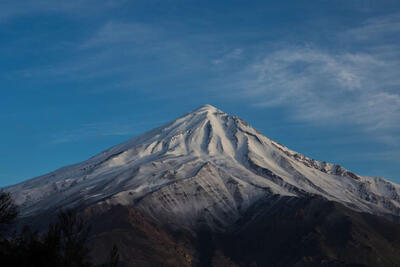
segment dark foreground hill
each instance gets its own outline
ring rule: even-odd
[[[112,207],[98,206],[86,208],[84,212],[93,226],[91,241],[93,259],[102,263],[114,243],[118,246],[124,266],[400,266],[400,225],[375,215],[356,212],[340,204],[317,197],[300,198],[276,196],[257,203],[230,229],[224,233],[214,231],[206,226],[196,231],[177,231],[169,229],[167,225],[159,225],[142,213],[131,207],[121,206]]]

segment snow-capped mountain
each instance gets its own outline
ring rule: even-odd
[[[208,104],[172,122],[109,149],[81,163],[65,167],[47,174],[4,189],[12,193],[17,204],[21,206],[21,216],[31,216],[49,209],[96,204],[134,206],[156,221],[160,221],[179,227],[195,227],[202,223],[218,230],[232,224],[253,204],[261,199],[265,200],[276,195],[300,197],[310,195],[319,195],[329,200],[339,202],[355,210],[381,215],[400,215],[400,186],[384,179],[360,176],[346,170],[340,166],[314,160],[300,154],[264,136],[238,117],[231,116]]]

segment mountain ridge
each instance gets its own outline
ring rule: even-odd
[[[63,207],[71,207],[105,202],[111,205],[134,205],[156,220],[166,220],[178,227],[196,228],[204,224],[217,229],[224,229],[235,221],[255,202],[266,195],[296,196],[319,195],[331,200],[339,202],[353,209],[385,216],[400,215],[400,186],[384,179],[361,176],[355,174],[338,165],[316,161],[290,149],[266,137],[238,117],[229,115],[210,105],[205,105],[182,116],[176,120],[138,136],[111,148],[83,162],[68,166],[16,185],[4,188],[12,193],[17,204],[21,206],[22,216],[30,216],[50,208]]]

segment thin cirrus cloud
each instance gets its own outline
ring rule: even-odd
[[[337,46],[333,51],[315,43],[307,46],[280,45],[278,49],[265,45],[261,47],[241,47],[238,43],[225,44],[226,53],[218,56],[208,51],[217,51],[215,43],[224,44],[224,38],[205,34],[187,35],[183,38],[155,25],[131,22],[122,23],[114,20],[105,23],[83,41],[75,44],[75,57],[49,66],[24,70],[17,73],[31,77],[54,77],[58,79],[67,79],[84,80],[107,76],[115,76],[119,79],[109,88],[130,87],[133,83],[130,79],[139,80],[146,78],[132,76],[132,70],[148,58],[160,65],[174,65],[168,68],[167,72],[203,71],[206,64],[210,65],[209,71],[216,71],[205,83],[217,94],[224,91],[221,97],[247,98],[253,105],[260,108],[271,107],[281,107],[287,109],[294,120],[318,123],[343,124],[356,126],[369,133],[373,133],[379,139],[388,143],[398,143],[398,138],[393,133],[399,131],[400,119],[400,59],[399,46],[391,40],[392,34],[400,31],[400,14],[394,14],[386,16],[368,19],[358,26],[341,33],[334,34],[333,41],[345,42],[345,47]],[[359,51],[343,48],[362,41]],[[67,11],[78,7],[74,6],[60,5]],[[228,95],[221,87],[234,92]],[[225,85],[219,86],[221,79]]]
[[[359,26],[348,30],[340,35],[344,38],[350,38],[356,41],[367,41],[378,42],[382,41],[382,38],[391,38],[393,34],[400,33],[400,13],[399,13],[371,18],[365,21]]]
[[[5,0],[1,2],[0,15],[0,23],[19,16],[47,13],[51,14],[58,13],[67,13],[82,16],[87,16],[87,15],[104,11],[120,6],[126,2],[126,0],[107,0],[103,1],[89,0],[62,1],[42,0],[27,0],[21,1]]]
[[[160,33],[156,28],[149,25],[133,23],[120,23],[111,21],[100,27],[94,34],[90,34],[80,42],[76,42],[70,45],[67,52],[72,55],[62,60],[56,61],[46,65],[37,65],[29,67],[25,69],[8,72],[2,75],[6,78],[14,79],[19,77],[25,79],[34,79],[47,78],[53,81],[88,81],[97,79],[103,77],[110,77],[114,76],[119,78],[118,83],[123,83],[125,78],[120,76],[130,77],[131,70],[139,61],[135,58],[138,54],[142,57],[153,53],[158,50],[155,46],[160,40]],[[164,43],[162,47],[166,47],[168,43]]]
[[[123,136],[132,137],[133,135],[142,133],[144,129],[155,127],[166,122],[167,121],[162,121],[140,122],[142,123],[124,121],[126,122],[124,124],[113,122],[104,122],[90,123],[81,125],[78,129],[72,129],[68,131],[60,132],[52,135],[51,139],[50,144],[60,144],[80,141],[84,141],[100,139],[104,137],[111,136]]]
[[[253,98],[256,106],[265,107],[286,105],[294,109],[293,115],[296,119],[312,121],[331,121],[353,123],[363,125],[366,129],[387,128],[398,127],[400,118],[400,95],[386,86],[386,76],[391,75],[399,69],[400,62],[396,60],[388,62],[367,54],[332,54],[312,48],[302,48],[288,48],[265,55],[261,61],[250,64],[242,74],[240,83],[248,97]],[[400,87],[400,79],[397,79],[396,84]],[[395,83],[391,79],[390,84]]]
[[[239,48],[236,48],[231,51],[222,56],[222,57],[215,59],[212,60],[212,63],[216,65],[225,63],[229,61],[238,59],[242,58],[243,54],[243,49]]]
[[[155,28],[145,24],[135,23],[122,23],[111,21],[104,25],[90,38],[80,46],[83,49],[97,48],[107,46],[127,44],[142,44],[147,43],[151,41],[155,41],[160,39],[160,31],[156,30]]]
[[[201,45],[193,46],[195,36],[173,34],[156,25],[131,22],[122,23],[114,20],[110,20],[99,27],[80,41],[69,47],[71,56],[47,65],[35,66],[20,70],[9,72],[3,75],[11,79],[20,78],[33,80],[43,78],[52,82],[54,81],[67,82],[72,80],[86,82],[107,77],[111,78],[106,88],[102,89],[97,86],[95,90],[129,90],[133,88],[137,88],[137,84],[146,83],[151,73],[158,74],[151,76],[151,82],[167,77],[174,77],[187,71],[200,68],[212,60],[203,53],[198,50]],[[232,53],[219,59],[225,61],[240,57],[242,49],[235,49]],[[145,75],[140,74],[145,68],[149,68]]]
[[[333,41],[345,42],[348,48],[363,39],[363,45],[356,50],[337,47],[333,50],[325,49],[317,44],[300,46],[280,45],[278,49],[269,47],[262,48],[251,62],[246,65],[240,73],[235,73],[230,86],[235,89],[235,94],[239,97],[245,96],[256,106],[261,108],[270,107],[283,107],[288,110],[294,120],[319,124],[342,125],[356,127],[365,132],[378,141],[397,146],[400,144],[400,138],[398,134],[400,130],[400,56],[398,44],[391,40],[391,33],[400,31],[400,16],[396,14],[385,17],[380,17],[367,20],[361,26],[350,29],[344,34],[340,33],[333,37]]]

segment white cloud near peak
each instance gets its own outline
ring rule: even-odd
[[[382,58],[379,54],[375,55],[360,53],[330,53],[317,48],[303,47],[287,47],[266,54],[257,61],[250,64],[241,74],[236,87],[250,99],[256,106],[265,107],[284,107],[291,112],[293,118],[297,120],[321,123],[353,124],[358,125],[370,132],[382,131],[400,128],[400,76],[397,75],[397,79],[393,79],[400,68],[400,61],[396,59],[389,60]]]

